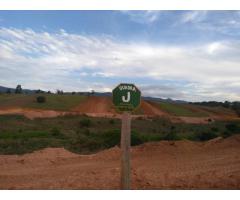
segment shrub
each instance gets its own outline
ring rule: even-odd
[[[206,141],[217,137],[218,135],[216,133],[212,132],[201,132],[203,133],[199,133],[196,135],[196,139],[202,141]]]
[[[235,132],[233,133],[240,131],[239,129],[240,129],[237,124],[233,123],[229,123],[225,125],[226,129],[231,132]]]
[[[91,120],[87,118],[80,120],[80,126],[83,127],[90,127],[91,125]]]
[[[51,132],[52,136],[60,136],[61,134],[60,130],[57,128],[52,128]]]
[[[132,131],[131,136],[131,146],[139,145],[144,143],[145,141],[144,142],[144,137],[141,136],[138,132],[134,131]]]
[[[46,97],[44,96],[38,96],[36,99],[38,103],[45,103],[46,101]]]
[[[110,119],[109,122],[109,124],[113,124],[111,125],[115,124],[115,120],[114,119]]]
[[[166,134],[163,138],[163,140],[179,140],[179,138],[176,133],[177,132],[170,132]]]
[[[211,130],[214,132],[218,132],[220,130],[216,127],[212,127]]]
[[[233,134],[229,131],[225,131],[222,133],[222,137],[225,138],[229,137]]]

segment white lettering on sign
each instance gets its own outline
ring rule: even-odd
[[[130,90],[136,92],[136,88],[134,86],[128,85],[122,85],[118,87],[120,88],[118,89],[123,90]]]
[[[128,102],[130,101],[130,92],[127,92],[127,98],[124,96],[122,96],[122,101],[127,103]]]

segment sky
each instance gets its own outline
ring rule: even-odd
[[[190,101],[209,101],[213,100],[220,101],[240,101],[240,11],[177,11],[0,11],[0,86],[15,87],[20,83],[23,88],[48,90],[55,91],[59,89],[66,91],[87,91],[94,90],[100,92],[109,92],[120,83],[133,83],[142,91],[142,95],[156,97],[178,99]]]

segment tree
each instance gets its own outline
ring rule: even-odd
[[[21,85],[17,85],[16,89],[15,90],[16,95],[17,94],[21,94],[22,92],[22,90]]]
[[[60,95],[64,94],[63,90],[57,90],[57,94],[61,94]]]

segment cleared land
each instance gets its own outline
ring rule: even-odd
[[[224,139],[219,138],[203,143],[186,141],[168,142],[167,141],[144,144],[133,148],[131,152],[132,164],[131,172],[132,180],[131,189],[240,189],[240,135]],[[118,147],[113,148],[96,154],[86,156],[74,154],[62,149],[58,149],[51,148],[20,156],[8,156],[0,155],[0,188],[3,189],[119,189],[120,171],[120,152]]]

